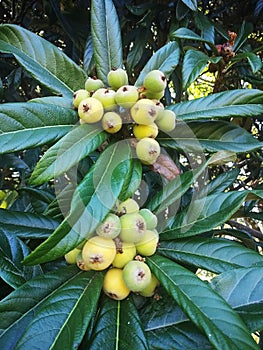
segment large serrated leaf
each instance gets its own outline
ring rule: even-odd
[[[191,202],[189,206],[177,215],[176,215],[171,229],[166,230],[161,233],[162,240],[171,240],[176,238],[180,238],[192,236],[208,231],[214,228],[228,220],[240,207],[244,201],[247,195],[246,190],[241,192],[230,192],[213,194],[203,198],[196,199]]]
[[[0,25],[0,51],[13,54],[20,64],[37,80],[56,94],[62,94],[66,96],[72,96],[72,92],[84,86],[86,75],[83,69],[79,66],[57,47],[48,41],[20,26],[11,24]]]
[[[0,209],[0,223],[1,227],[6,231],[11,233],[16,236],[22,238],[32,238],[39,239],[46,238],[59,226],[59,222],[49,217],[26,212],[21,212],[17,211]]]
[[[78,126],[72,130],[62,138],[46,152],[36,166],[30,178],[30,183],[34,185],[43,183],[64,173],[90,153],[98,148],[108,137],[106,133],[101,131],[101,129],[96,126],[87,124],[83,124]]]
[[[119,23],[117,14],[113,2],[110,0],[97,0],[92,2],[91,11],[91,24],[92,40],[97,73],[98,77],[107,85],[107,73],[113,68],[117,68],[122,67],[123,62],[122,57],[122,43]]]
[[[238,312],[252,332],[263,329],[263,267],[255,267],[251,268],[243,268],[229,271],[221,274],[213,279],[211,285],[215,290],[218,293]]]
[[[14,288],[18,287],[37,275],[42,273],[42,269],[38,266],[28,267],[22,265],[21,262],[30,252],[30,249],[26,246],[22,240],[8,232],[1,229],[0,232],[0,277],[7,283]]]
[[[158,253],[169,258],[174,261],[188,264],[216,273],[220,273],[239,267],[248,267],[260,265],[263,265],[263,256],[250,249],[243,246],[234,241],[223,239],[198,238],[194,237],[194,238],[171,241],[162,241],[158,249]]]
[[[190,350],[214,350],[214,349],[207,339],[198,329],[192,322],[183,322],[177,325],[172,324],[152,330],[147,332],[147,338],[149,343],[150,349],[167,350],[167,349]]]
[[[258,348],[245,324],[240,317],[230,306],[225,300],[216,293],[213,290],[208,284],[198,278],[195,274],[166,258],[156,255],[148,257],[146,261],[157,278],[171,296],[172,296],[194,324],[206,334],[207,338],[216,349],[233,350],[239,350],[240,348],[249,349],[258,349]]]
[[[73,125],[77,122],[76,112],[71,109],[65,108],[51,104],[42,104],[35,102],[31,102],[29,103],[7,103],[1,105],[0,120],[1,120],[0,129],[0,138],[1,148],[0,153],[6,153],[25,149],[35,147],[53,142],[63,136],[72,129]]]
[[[160,136],[158,140],[162,146],[172,148],[181,149],[189,151],[196,151],[198,144],[200,149],[202,149],[214,152],[219,151],[230,151],[236,153],[248,152],[262,147],[262,142],[260,142],[250,133],[243,128],[240,127],[231,122],[215,120],[206,121],[191,121],[186,123],[182,122],[179,122],[173,132],[170,133],[169,137],[164,137]]]
[[[112,300],[107,297],[104,297],[98,313],[90,341],[87,345],[89,349],[100,349],[104,348],[106,343],[108,349],[125,350],[132,348],[138,350],[144,350],[149,349],[147,343],[145,335],[141,325],[137,310],[129,298],[122,301],[118,301]]]
[[[93,167],[76,189],[73,196],[70,213],[61,224],[48,239],[35,249],[24,261],[27,264],[33,264],[53,260],[60,257],[73,248],[92,235],[98,225],[106,216],[113,207],[123,190],[123,186],[126,182],[126,176],[129,176],[132,164],[131,159],[131,150],[127,142],[119,142],[105,149]]]
[[[263,114],[263,93],[261,90],[253,89],[235,89],[237,90],[226,91],[217,93],[204,97],[171,105],[167,107],[176,113],[178,119],[186,121],[189,120],[195,120],[217,118],[224,118],[232,116],[235,117],[251,117]]]
[[[98,273],[93,271],[83,272],[79,270],[75,267],[75,269],[61,270],[61,274],[50,273],[40,278],[31,280],[29,284],[22,286],[20,290],[18,289],[16,294],[11,294],[12,298],[8,298],[2,302],[1,307],[3,313],[13,313],[11,322],[10,317],[3,323],[5,331],[0,335],[0,343],[5,345],[5,349],[12,344],[17,349],[24,349],[35,348],[36,340],[41,343],[41,347],[45,349],[51,349],[66,348],[64,349],[76,348],[83,336],[96,307],[100,293],[103,281],[103,273]],[[30,293],[30,300],[25,302],[28,298],[26,291]],[[15,312],[20,305],[19,314]],[[25,303],[21,307],[21,301]],[[11,333],[14,337],[9,337]],[[19,331],[16,329],[19,325]]]
[[[12,349],[36,313],[46,300],[50,294],[76,275],[79,270],[76,266],[68,266],[52,272],[38,276],[22,285],[22,286],[11,293],[4,299],[0,302],[0,311],[1,315],[0,322],[0,348],[7,349]]]
[[[163,72],[166,76],[168,78],[170,74],[174,71],[179,62],[180,54],[180,50],[178,44],[175,42],[170,42],[155,52],[155,53],[150,59],[140,73],[135,83],[135,86],[142,86],[145,75],[152,70],[157,69]]]
[[[155,298],[148,298],[142,309],[139,310],[140,314],[140,318],[143,324],[149,344],[150,348],[159,350],[174,349],[187,350],[191,349],[198,350],[212,350],[212,346],[208,341],[204,334],[191,322],[176,302],[162,287],[158,287]]]

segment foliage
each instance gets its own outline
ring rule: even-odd
[[[0,344],[3,349],[34,349],[38,341],[43,349],[97,349],[107,344],[109,349],[198,349],[259,349],[253,337],[258,340],[263,327],[262,292],[263,284],[262,229],[262,129],[263,97],[260,74],[262,66],[258,47],[252,49],[249,42],[250,25],[244,22],[236,36],[223,28],[212,18],[213,11],[205,14],[207,2],[188,1],[160,2],[154,9],[151,3],[115,2],[99,0],[92,2],[91,9],[83,14],[86,32],[79,23],[79,32],[74,30],[74,6],[70,10],[71,16],[66,16],[67,2],[63,2],[64,10],[51,0],[52,10],[64,25],[66,50],[62,50],[41,36],[40,32],[9,23],[0,25],[0,47],[5,85],[2,95],[0,136],[1,196],[0,223],[1,297]],[[106,83],[109,69],[122,66],[126,68],[131,83],[140,86],[145,75],[153,69],[162,69],[169,81],[162,103],[177,114],[177,126],[171,134],[160,133],[157,138],[170,162],[163,169],[169,172],[175,165],[181,172],[171,179],[133,158],[129,143],[110,136],[93,125],[79,125],[76,111],[72,107],[72,96],[75,90],[82,88],[88,75],[96,75]],[[152,299],[133,294],[123,301],[111,300],[102,291],[104,272],[82,271],[65,263],[64,255],[83,242],[83,229],[91,235],[119,198],[123,200],[132,196],[142,205],[158,215],[160,244],[155,254],[145,259],[161,284]],[[199,86],[207,71],[214,76],[213,89],[197,98],[189,92]],[[262,6],[260,1],[255,1],[255,14],[260,15]],[[75,50],[69,52],[70,40],[76,44]],[[161,18],[161,13],[166,13],[168,17]],[[201,278],[205,271],[206,281]]]

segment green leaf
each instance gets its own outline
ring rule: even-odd
[[[211,230],[226,221],[237,211],[244,201],[247,195],[247,191],[231,192],[232,191],[224,193],[216,193],[206,197],[193,199],[188,207],[174,217],[175,219],[171,229],[163,231],[161,235],[161,240],[170,240],[178,238],[193,236]]]
[[[235,40],[233,47],[233,51],[236,52],[241,48],[244,43],[248,40],[248,36],[253,32],[253,24],[245,21],[243,21],[242,25],[239,31],[238,35]]]
[[[135,86],[142,86],[144,78],[148,72],[152,70],[157,69],[163,72],[166,76],[168,78],[170,74],[174,71],[179,62],[180,55],[180,51],[177,42],[170,42],[155,52],[153,56],[149,60],[145,66],[141,71],[135,83]]]
[[[253,73],[255,73],[259,71],[262,67],[262,61],[260,57],[254,53],[252,52],[244,52],[246,53],[241,53],[236,55],[233,59],[233,62],[237,61],[237,62],[247,59],[249,64],[251,68]]]
[[[202,73],[204,69],[207,65],[209,60],[209,58],[207,55],[200,51],[189,49],[186,53],[184,57],[182,70],[183,84],[183,88],[185,89]]]
[[[75,190],[75,184],[73,183],[69,183],[71,184],[68,184],[57,194],[55,199],[50,203],[44,212],[44,216],[45,215],[55,218],[53,219],[60,218],[64,219],[64,217],[68,214],[70,210],[70,206],[74,190]]]
[[[37,276],[20,287],[3,299],[0,304],[0,312],[2,316],[0,319],[0,327],[1,331],[0,336],[0,348],[6,348],[7,343],[10,349],[14,347],[16,343],[36,313],[45,302],[49,295],[69,280],[73,278],[79,270],[76,266],[67,266],[53,272]]]
[[[58,272],[46,274],[41,278],[37,278],[24,285],[14,293],[11,294],[12,298],[6,298],[1,304],[2,314],[10,315],[2,325],[3,332],[0,338],[0,343],[7,345],[11,347],[15,345],[17,349],[27,349],[34,348],[37,342],[41,343],[41,347],[45,349],[58,348],[72,349],[76,348],[83,336],[97,305],[98,300],[103,281],[103,273],[98,273],[93,271],[81,272],[74,265],[74,269],[62,269]]]
[[[117,68],[122,67],[123,62],[122,55],[122,43],[119,22],[115,7],[111,0],[99,0],[92,2],[91,11],[91,28],[95,62],[96,62],[96,68],[98,77],[107,85],[107,73],[113,68]]]
[[[198,35],[190,29],[181,27],[172,33],[171,33],[170,37],[172,41],[173,40],[177,38],[181,39],[185,39],[197,41],[213,44],[211,42],[202,37]]]
[[[212,350],[214,349],[205,337],[192,322],[182,322],[179,324],[170,324],[165,327],[162,325],[158,328],[151,330],[147,332],[147,338],[149,343],[150,349],[156,349],[161,350],[174,349],[187,350],[191,349],[196,350]]]
[[[229,304],[221,297],[206,283],[198,278],[195,274],[166,258],[155,255],[146,260],[152,271],[167,291],[174,299],[196,326],[204,332],[212,345],[217,349],[222,349],[222,343],[225,350],[239,350],[240,348],[249,349],[259,349],[251,336],[249,331],[244,323],[237,313],[233,311]]]
[[[188,7],[193,11],[196,11],[197,9],[197,0],[182,0],[184,4]]]
[[[239,174],[240,170],[238,168],[234,168],[229,171],[224,172],[220,174],[215,178],[209,182],[207,184],[201,191],[202,192],[206,195],[207,194],[217,193],[222,192],[226,189],[233,184]]]
[[[211,285],[215,290],[218,293],[237,311],[252,332],[263,329],[263,305],[262,301],[263,289],[263,267],[253,267],[249,268],[242,268],[229,271],[222,274],[214,278],[213,279]]]
[[[214,43],[215,37],[215,25],[213,21],[207,16],[201,12],[198,11],[194,13],[194,17],[195,23],[198,29],[200,29],[201,33],[201,37],[208,41],[212,43]]]
[[[77,122],[77,118],[76,114],[73,110],[54,105],[46,104],[41,104],[34,102],[28,103],[6,103],[1,105],[0,120],[1,118],[0,137],[1,148],[0,153],[7,153],[22,150],[29,148],[35,147],[55,141],[63,136],[72,129],[73,124]]]
[[[201,333],[198,329],[187,317],[182,310],[168,293],[160,286],[157,290],[158,299],[154,298],[148,298],[147,301],[139,311],[140,313],[140,318],[143,324],[149,344],[150,348],[153,349],[157,348],[161,350],[172,349],[179,349],[186,350],[193,349],[197,350],[212,349],[212,348],[204,334]]]
[[[163,186],[162,190],[156,193],[150,201],[146,207],[157,214],[167,209],[167,207],[178,200],[190,187],[205,170],[205,163],[202,166],[192,171],[187,171],[181,175],[176,177],[165,185]]]
[[[36,185],[46,182],[64,173],[90,153],[98,148],[108,137],[106,133],[101,131],[101,129],[97,126],[87,124],[83,124],[74,128],[47,151],[36,166],[31,176],[30,181],[31,184]]]
[[[126,182],[126,176],[130,174],[130,170],[132,165],[131,158],[131,150],[128,144],[124,141],[112,145],[105,149],[90,172],[86,176],[76,189],[73,196],[70,213],[61,224],[48,239],[36,248],[23,262],[30,265],[37,263],[50,261],[60,257],[73,248],[92,235],[98,225],[106,216],[113,207],[117,199],[123,191],[123,187]]]
[[[71,95],[66,97],[56,96],[48,96],[36,98],[29,100],[28,102],[44,103],[50,104],[54,104],[54,105],[70,109],[72,109],[72,93]]]
[[[240,153],[252,151],[262,147],[262,142],[260,142],[249,132],[233,123],[225,121],[193,121],[188,123],[178,122],[176,127],[173,132],[169,133],[169,137],[158,137],[158,141],[162,146],[190,151],[196,151],[197,148],[213,152],[220,151],[231,151],[236,153]]]
[[[148,39],[148,35],[146,34],[145,36],[145,32],[146,28],[144,27],[137,28],[136,35],[134,39],[134,44],[131,48],[127,56],[127,61],[126,65],[128,72],[132,72],[132,71],[137,65],[143,57],[146,44],[146,43]]]
[[[73,61],[56,46],[32,32],[20,26],[11,24],[5,24],[0,26],[0,52],[9,53],[13,54],[19,63],[38,81],[56,94],[72,97],[72,92],[84,86],[86,76],[84,70]]]
[[[42,273],[40,266],[28,267],[22,266],[21,261],[29,254],[30,250],[20,239],[10,233],[5,231],[1,229],[0,232],[0,277],[7,283],[14,288],[17,288],[35,276]]]
[[[186,121],[189,120],[195,120],[216,118],[237,117],[251,117],[263,114],[263,93],[261,90],[253,89],[237,89],[235,90],[221,92],[189,101],[183,102],[168,106],[169,109],[173,110],[176,114],[178,119]]]
[[[149,349],[147,343],[136,308],[129,298],[121,301],[116,301],[104,296],[98,313],[92,334],[89,344],[87,344],[89,349],[104,349],[106,343],[108,349],[125,350],[131,348],[138,350],[142,350]]]
[[[230,162],[235,163],[235,162],[237,159],[236,153],[232,151],[226,150],[216,151],[210,158],[209,161],[209,166],[214,166],[219,165],[219,166]]]
[[[120,194],[118,200],[123,201],[131,197],[139,187],[141,183],[142,175],[142,164],[140,160],[138,159],[132,159],[132,163],[130,175],[126,177],[126,183],[124,183],[121,194]]]
[[[216,273],[220,273],[239,267],[249,267],[259,265],[263,265],[263,257],[256,252],[241,245],[236,242],[225,239],[209,238],[202,238],[194,237],[192,238],[182,239],[174,241],[161,241],[160,247],[158,249],[158,253],[175,261],[188,264]]]
[[[31,213],[0,209],[0,224],[3,229],[8,232],[21,238],[30,238],[39,239],[46,238],[59,226],[59,222],[49,217],[42,215],[38,215]]]

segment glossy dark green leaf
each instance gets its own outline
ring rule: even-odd
[[[82,87],[84,84],[86,76],[84,70],[73,61],[60,49],[48,41],[20,26],[11,24],[6,24],[0,26],[0,51],[13,54],[17,60],[35,79],[55,93],[59,95],[72,96],[72,92]]]
[[[11,233],[16,236],[22,238],[34,238],[39,239],[46,238],[59,226],[59,222],[55,220],[50,217],[42,215],[37,215],[32,213],[9,210],[0,209],[0,223],[1,227],[6,231]]]
[[[142,86],[145,75],[152,70],[157,69],[163,72],[166,76],[168,78],[170,74],[174,71],[179,62],[180,54],[179,45],[175,42],[170,42],[155,52],[155,53],[149,60],[145,66],[141,71],[138,78],[135,83],[136,86]]]
[[[228,239],[208,238],[198,238],[194,237],[192,238],[169,241],[161,241],[160,245],[158,248],[158,253],[169,258],[174,261],[184,263],[216,273],[220,273],[239,267],[248,267],[260,265],[263,265],[263,256],[254,251],[243,246],[234,241],[226,240]]]
[[[88,239],[93,233],[97,226],[106,216],[113,207],[117,199],[122,193],[124,184],[126,183],[126,176],[129,176],[131,167],[131,150],[127,142],[119,142],[105,149],[90,172],[86,176],[76,189],[73,196],[70,213],[61,224],[47,240],[40,245],[25,259],[25,263],[31,265],[37,263],[50,261],[62,256],[68,251],[80,244],[84,239]]]
[[[144,52],[147,40],[148,40],[148,36],[145,32],[146,28],[145,27],[141,27],[136,29],[136,36],[135,38],[133,47],[131,47],[127,56],[127,62],[126,64],[128,72],[131,72],[137,65],[140,61],[144,55]]]
[[[0,312],[2,317],[0,319],[0,347],[12,349],[38,310],[43,305],[50,294],[69,280],[73,278],[79,270],[76,266],[68,266],[55,271],[38,276],[22,285],[22,286],[11,293],[4,299],[0,302]]]
[[[176,215],[171,229],[166,230],[161,233],[162,240],[172,240],[176,238],[180,238],[197,235],[203,232],[206,232],[214,228],[228,220],[241,206],[247,196],[247,191],[237,192],[216,193],[205,197],[193,200],[186,209]]]
[[[70,210],[71,201],[72,199],[73,193],[75,189],[75,185],[76,184],[72,183],[67,185],[57,194],[55,199],[49,204],[44,213],[44,215],[46,215],[54,218],[55,220],[58,216],[58,218],[62,218],[62,220],[67,216]]]
[[[220,174],[209,182],[206,185],[201,191],[206,194],[210,194],[215,193],[222,192],[227,189],[227,188],[233,184],[239,174],[240,170],[238,168],[234,168],[229,171],[224,172]]]
[[[213,279],[211,285],[215,290],[218,293],[238,312],[251,331],[252,332],[263,329],[263,267],[252,267],[250,268],[244,268],[232,270],[223,273]]]
[[[149,343],[150,349],[156,349],[161,350],[174,349],[187,350],[191,349],[198,350],[212,350],[214,349],[207,339],[198,329],[193,323],[189,322],[182,322],[178,325],[170,324],[165,327],[163,326],[147,332],[147,338]]]
[[[159,297],[147,298],[147,301],[139,311],[140,313],[140,318],[143,324],[150,348],[155,349],[163,350],[176,348],[184,350],[194,349],[197,350],[209,350],[213,348],[205,336],[189,319],[171,296],[160,286],[155,293]]]
[[[170,133],[169,137],[158,137],[158,140],[162,146],[172,148],[186,150],[189,152],[198,150],[197,148],[213,152],[220,151],[229,151],[239,153],[247,152],[258,149],[262,147],[262,142],[259,142],[251,133],[231,122],[215,120],[213,121],[203,121],[179,122],[173,132]]]
[[[233,59],[233,62],[237,61],[238,62],[247,59],[253,73],[255,73],[259,71],[261,69],[262,65],[262,61],[260,57],[254,53],[252,52],[246,52],[244,53],[240,53],[236,55]]]
[[[100,349],[104,348],[106,343],[108,349],[125,350],[132,348],[140,350],[144,350],[149,349],[147,343],[146,339],[138,314],[137,309],[129,298],[121,301],[115,301],[105,296],[100,307],[99,312],[93,329],[92,336],[88,345],[88,349]]]
[[[138,159],[132,159],[132,164],[131,168],[130,175],[126,177],[126,183],[124,183],[122,191],[118,199],[121,201],[123,201],[131,197],[139,187],[142,179],[142,164],[140,160]]]
[[[183,102],[168,106],[168,108],[173,110],[176,114],[178,119],[186,121],[189,120],[195,120],[217,118],[224,118],[232,116],[235,117],[251,117],[261,115],[263,111],[263,93],[261,90],[253,89],[235,89],[237,90],[226,91],[217,93],[204,97],[199,98],[189,101]]]
[[[183,60],[182,74],[183,80],[183,88],[185,89],[202,73],[204,69],[207,65],[209,60],[209,57],[201,51],[189,49],[186,53]]]
[[[214,43],[215,37],[214,23],[208,16],[204,15],[201,11],[198,11],[194,13],[194,15],[195,23],[197,27],[201,32],[201,37],[208,41],[212,43]]]
[[[248,21],[243,21],[242,25],[236,38],[233,47],[233,51],[237,52],[248,39],[248,37],[251,33],[253,30],[253,24]]]
[[[205,163],[201,167],[196,169],[192,171],[187,171],[181,175],[176,177],[163,186],[162,190],[156,193],[150,201],[147,206],[147,208],[156,213],[159,213],[163,211],[170,205],[179,199],[190,187],[205,170]]]
[[[224,350],[230,350],[243,348],[246,349],[259,349],[251,336],[250,332],[240,317],[220,295],[215,293],[211,287],[205,282],[199,279],[195,274],[166,258],[155,255],[151,257],[148,257],[146,261],[157,278],[168,292],[183,310],[194,324],[205,333],[207,338],[216,349],[222,349],[222,344],[224,344]]]
[[[182,28],[177,29],[177,30],[170,34],[170,38],[173,40],[177,38],[182,39],[192,40],[197,41],[209,43],[211,44],[209,41],[202,37],[198,35],[190,29],[181,27]]]
[[[64,173],[90,153],[95,150],[107,139],[108,135],[96,126],[88,124],[82,124],[73,129],[48,150],[37,164],[31,176],[30,181],[31,184],[36,185],[46,182]]]
[[[73,125],[77,122],[76,112],[71,109],[65,108],[51,104],[41,104],[34,102],[28,103],[6,103],[1,105],[0,120],[1,120],[0,129],[0,138],[1,148],[0,153],[6,153],[25,149],[35,147],[55,141],[63,136],[72,129]]]
[[[35,276],[42,273],[40,266],[28,267],[22,265],[21,262],[24,258],[26,256],[30,253],[30,249],[26,246],[22,240],[12,234],[1,229],[0,232],[0,277],[7,283],[14,288],[18,287]]]
[[[56,348],[76,348],[80,342],[97,305],[98,300],[103,281],[103,273],[99,273],[92,271],[85,272],[78,270],[76,266],[50,273],[34,279],[24,285],[5,299],[1,304],[1,309],[2,315],[9,315],[1,323],[1,328],[3,331],[0,337],[0,343],[10,347],[15,346],[16,349],[27,349],[34,348],[37,342],[41,343],[41,347],[45,349]]]
[[[122,57],[122,43],[119,22],[115,7],[111,0],[98,0],[92,2],[91,11],[91,26],[92,38],[94,53],[94,57],[96,64],[97,76],[107,85],[107,73],[113,68],[117,68],[122,67],[123,62]]]

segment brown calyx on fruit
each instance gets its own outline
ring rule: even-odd
[[[90,105],[88,104],[83,104],[83,112],[88,112],[90,109]]]
[[[91,264],[101,263],[105,261],[104,260],[103,255],[99,254],[94,255],[90,256],[89,261]]]

